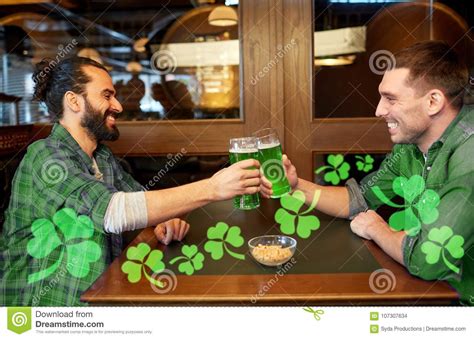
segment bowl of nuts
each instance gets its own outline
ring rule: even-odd
[[[294,254],[296,249],[297,241],[291,237],[280,235],[265,235],[250,239],[248,242],[249,249],[252,256],[257,262],[267,266],[279,266],[291,259]]]

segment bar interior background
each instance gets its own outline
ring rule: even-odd
[[[152,188],[157,189],[175,186],[208,177],[228,163],[227,150],[229,138],[249,135],[257,129],[271,127],[277,129],[284,149],[298,169],[301,177],[328,185],[345,183],[343,177],[337,182],[326,182],[323,174],[315,174],[316,169],[328,164],[328,155],[341,154],[350,165],[350,176],[358,179],[375,169],[392,146],[384,124],[374,117],[378,96],[377,86],[383,76],[371,60],[381,51],[395,52],[417,41],[433,39],[445,40],[464,58],[472,72],[474,56],[473,10],[470,1],[442,0],[402,1],[376,0],[157,0],[152,2],[143,0],[98,1],[90,0],[0,0],[0,184],[2,191],[0,202],[0,226],[9,200],[10,185],[16,168],[29,143],[48,135],[52,125],[51,116],[43,106],[32,101],[33,83],[31,77],[34,64],[45,57],[56,59],[77,54],[97,59],[108,67],[124,110],[118,124],[122,138],[109,145],[127,170],[145,186],[175,155],[182,155]],[[474,102],[471,90],[466,96],[467,102]],[[380,67],[391,58],[379,59]]]

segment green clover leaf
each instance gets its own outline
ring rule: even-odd
[[[46,219],[37,219],[32,223],[31,230],[34,238],[30,240],[27,244],[27,251],[33,258],[41,259],[46,257],[54,250],[59,246],[62,245],[62,242],[58,236],[54,225],[52,222]]]
[[[356,154],[355,158],[360,160],[356,162],[357,169],[360,170],[358,171],[368,172],[373,168],[374,158],[370,155],[368,154],[364,157],[357,155]]]
[[[225,237],[225,243],[231,244],[232,246],[237,248],[241,247],[244,243],[244,239],[243,238],[240,234],[241,231],[239,227],[235,226],[231,226],[233,227],[230,227]]]
[[[379,200],[391,207],[400,208],[404,210],[396,212],[390,217],[389,222],[390,227],[399,231],[404,230],[410,235],[416,235],[421,229],[421,223],[428,224],[434,223],[439,218],[439,213],[437,208],[440,202],[439,196],[434,190],[426,189],[424,179],[418,175],[414,175],[408,179],[404,177],[398,177],[393,181],[392,186],[393,192],[404,199],[405,203],[401,205],[392,202],[378,186],[372,187],[372,190]]]
[[[294,234],[296,229],[296,225],[295,221],[297,216],[289,213],[288,211],[282,208],[281,208],[276,211],[275,216],[275,220],[279,225],[280,223],[280,230],[283,234],[290,235]]]
[[[280,198],[280,203],[283,208],[290,211],[297,213],[305,203],[305,194],[301,191],[297,190],[292,194],[284,195],[284,196]]]
[[[425,188],[425,183],[423,178],[419,175],[415,175],[408,179],[404,177],[398,177],[394,179],[392,186],[395,193],[400,196],[404,198],[410,204],[420,195],[422,194]]]
[[[136,261],[143,262],[144,259],[151,250],[150,246],[146,243],[140,243],[135,247],[130,247],[127,251],[126,255],[127,259]]]
[[[334,185],[338,185],[340,181],[348,178],[349,176],[350,165],[344,161],[344,156],[340,154],[335,155],[329,155],[327,158],[328,166],[323,166],[319,168],[315,171],[316,175],[325,170],[330,170],[324,175],[324,179],[326,182],[330,182]]]
[[[453,258],[458,259],[462,258],[464,255],[464,250],[462,247],[464,243],[464,239],[462,236],[458,235],[454,235],[445,246],[445,247]]]
[[[59,249],[59,257],[51,266],[41,271],[33,273],[28,276],[28,283],[32,283],[46,278],[57,270],[65,255],[67,271],[73,276],[79,278],[86,277],[90,271],[90,265],[99,260],[102,254],[100,246],[95,242],[91,240],[86,240],[93,236],[94,232],[94,226],[92,221],[88,216],[82,215],[78,216],[74,210],[69,208],[64,208],[55,213],[52,219],[52,222],[46,219],[38,219],[33,222],[31,228],[33,239],[30,239],[27,244],[27,253],[37,259],[42,259],[47,257],[55,250]],[[57,229],[61,232],[62,237],[58,236]]]
[[[434,264],[438,262],[439,260],[442,249],[442,247],[434,243],[430,242],[424,242],[421,247],[421,251],[426,254],[426,262],[429,264]]]
[[[207,252],[211,254],[212,259],[217,260],[218,260],[222,258],[224,254],[224,250],[223,241],[219,241],[209,240],[205,243],[204,250]]]
[[[236,253],[229,249],[228,245],[232,245],[233,247],[237,248],[241,247],[244,243],[244,238],[240,235],[241,229],[237,226],[233,226],[229,228],[227,224],[223,222],[218,222],[215,227],[210,227],[207,232],[207,236],[209,240],[205,243],[204,247],[205,251],[211,254],[211,256],[214,260],[218,260],[222,258],[224,254],[224,250],[230,255],[235,258],[241,260],[245,260],[245,254]]]
[[[300,212],[301,207],[305,204],[305,194],[301,191],[296,190],[293,194],[286,195],[280,198],[280,202],[282,207],[277,210],[274,217],[276,222],[280,225],[280,230],[283,234],[290,235],[297,233],[299,237],[305,239],[309,237],[313,231],[319,229],[320,225],[319,219],[313,215],[305,215],[314,209],[319,199],[321,191],[316,192],[311,205],[307,210]]]
[[[320,222],[319,220],[316,216],[312,215],[308,216],[298,216],[297,231],[298,236],[304,239],[308,239],[312,232],[320,228]]]
[[[196,271],[203,269],[203,262],[205,258],[203,254],[199,252],[197,246],[195,245],[188,246],[184,245],[181,250],[184,256],[180,256],[173,259],[168,263],[173,264],[180,260],[184,260],[184,262],[180,263],[178,267],[179,271],[188,275],[192,275]]]
[[[65,208],[57,212],[53,217],[53,221],[59,228],[62,232],[66,241],[83,238],[87,239],[93,236],[94,230],[94,226],[91,219],[84,215],[77,217],[75,211],[69,208]]]
[[[415,207],[418,211],[420,218],[423,223],[430,224],[437,220],[439,216],[439,212],[438,212],[437,208],[440,202],[440,198],[438,194],[434,191],[428,188],[423,194],[418,202]]]
[[[295,230],[299,237],[306,239],[310,236],[312,231],[318,230],[320,226],[320,222],[317,217],[313,215],[307,216],[297,215],[293,215],[284,209],[281,208],[277,210],[275,216],[275,220],[280,226],[280,230],[283,234],[290,235],[294,234]]]
[[[450,226],[443,226],[439,228],[432,228],[428,234],[428,240],[421,245],[421,251],[427,255],[425,259],[428,264],[434,264],[438,262],[441,256],[446,266],[454,272],[458,274],[460,269],[450,262],[446,256],[445,249],[454,259],[461,259],[464,255],[464,250],[462,247],[464,243],[464,238],[459,235],[454,235]]]
[[[335,168],[339,167],[339,165],[343,164],[344,160],[344,156],[340,154],[336,154],[338,155],[329,155],[327,159],[329,164],[333,166],[333,168]]]
[[[159,250],[154,250],[152,251],[151,251],[146,260],[144,263],[144,265],[154,272],[159,272],[165,269],[165,265],[162,261],[163,257],[163,252]]]
[[[121,269],[123,273],[127,274],[127,278],[130,283],[137,283],[141,278],[141,273],[142,265],[134,262],[132,261],[127,261],[122,264]]]
[[[452,230],[449,226],[445,226],[438,229],[436,228],[431,229],[431,230],[428,235],[428,239],[431,241],[436,242],[442,245],[454,234]]]
[[[405,230],[408,234],[413,235],[417,234],[421,228],[421,223],[417,217],[414,213],[412,208],[409,207],[401,211],[396,212],[390,216],[389,220],[389,224],[391,228],[398,231]]]
[[[76,258],[75,262],[68,261],[67,269],[72,276],[79,278],[83,278],[87,276],[90,270],[89,262],[96,262],[101,256],[101,250],[98,244],[90,240],[82,242],[68,245],[66,247],[67,258]]]
[[[165,265],[162,261],[163,255],[162,251],[158,250],[152,250],[148,244],[141,242],[136,247],[132,246],[126,252],[127,261],[122,264],[121,269],[123,273],[127,274],[127,278],[130,283],[136,283],[141,280],[142,273],[148,281],[161,288],[164,288],[164,284],[158,280],[154,279],[152,275],[148,274],[145,266],[149,268],[153,273],[158,273],[165,269]]]
[[[207,234],[208,239],[213,240],[213,239],[222,240],[224,239],[225,234],[229,228],[227,224],[222,222],[218,222],[215,226],[208,229]]]

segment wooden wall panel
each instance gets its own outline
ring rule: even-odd
[[[282,60],[274,60],[278,43],[280,22],[276,15],[277,9],[281,7],[282,0],[242,0],[239,4],[239,8],[241,56],[241,94],[245,125],[245,134],[249,135],[258,129],[272,127],[278,130],[282,143],[284,142],[284,126],[282,106],[284,101],[282,90]]]
[[[359,152],[363,153],[374,152],[385,152],[390,151],[393,145],[390,138],[385,121],[377,118],[352,118],[350,119],[315,119],[311,124],[311,132],[309,138],[304,143],[308,142],[312,150],[318,153],[337,152],[345,153],[346,152]]]
[[[249,132],[266,127],[273,127],[278,131],[284,150],[296,165],[300,176],[310,180],[312,175],[311,169],[312,165],[309,134],[311,129],[312,108],[313,22],[313,11],[312,0],[291,0],[261,1],[244,0],[240,2],[241,12],[241,40],[243,61],[242,94],[245,120],[246,124],[245,131]],[[306,144],[302,143],[306,139]]]
[[[124,156],[149,156],[161,155],[180,152],[183,147],[186,151],[186,155],[197,154],[228,154],[229,138],[242,136],[244,132],[244,124],[239,120],[221,120],[181,121],[139,122],[120,122],[118,126],[122,136],[117,141],[108,143],[113,152],[117,155]]]
[[[311,127],[313,102],[312,89],[313,60],[314,56],[313,51],[313,6],[311,0],[284,0],[282,11],[278,15],[283,24],[283,35],[280,43],[284,46],[290,46],[283,59],[284,63],[283,81],[284,87],[285,143],[285,150],[297,169],[300,177],[308,180],[312,180],[312,167],[311,144],[309,138]]]

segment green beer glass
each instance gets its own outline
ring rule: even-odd
[[[259,161],[264,175],[272,184],[273,195],[272,193],[271,198],[278,198],[287,194],[291,191],[291,188],[285,173],[282,162],[282,150],[278,136],[275,130],[271,128],[266,128],[253,133],[253,135],[257,140],[257,145],[259,152]]]
[[[251,137],[247,137],[245,138],[238,138],[230,139],[229,152],[229,156],[231,164],[248,159],[258,159],[258,150],[255,138]],[[250,195],[243,195],[235,197],[233,203],[235,208],[243,210],[248,210],[256,208],[260,206],[260,202],[258,193]],[[248,169],[255,169],[253,166]]]

